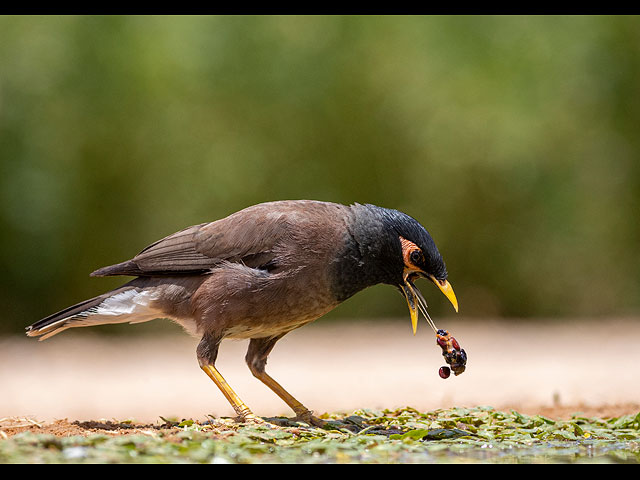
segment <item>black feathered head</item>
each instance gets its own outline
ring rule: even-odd
[[[405,296],[410,310],[413,329],[415,334],[417,326],[418,308],[422,310],[424,315],[429,318],[426,309],[426,301],[413,282],[418,278],[423,277],[430,279],[450,301],[457,313],[458,303],[454,291],[447,279],[448,275],[445,263],[430,234],[418,221],[406,214],[396,210],[367,205],[367,207],[378,212],[384,221],[386,234],[395,236],[396,252],[392,261],[398,268],[402,268],[401,278],[397,281],[396,285]]]

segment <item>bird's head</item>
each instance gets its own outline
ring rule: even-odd
[[[430,321],[426,308],[426,301],[413,282],[422,277],[431,280],[447,297],[457,312],[458,303],[452,288],[447,279],[447,272],[445,264],[431,236],[423,226],[413,218],[399,211],[368,204],[355,204],[350,207],[344,244],[340,245],[335,259],[332,263],[332,287],[338,301],[343,301],[364,288],[380,283],[385,283],[395,286],[403,293],[409,306],[414,334],[416,332],[419,308]]]
[[[448,275],[445,263],[430,234],[421,224],[411,217],[401,212],[394,210],[385,210],[385,222],[387,230],[392,232],[396,244],[393,262],[397,265],[395,284],[406,298],[410,310],[413,332],[416,333],[418,314],[418,308],[422,309],[424,314],[428,317],[426,310],[426,301],[413,282],[419,278],[426,278],[432,281],[450,301],[457,313],[458,309],[458,302],[452,287],[447,279]]]

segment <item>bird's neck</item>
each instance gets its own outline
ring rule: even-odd
[[[331,268],[332,292],[338,301],[343,301],[365,288],[381,283],[396,284],[401,280],[401,274],[394,259],[401,255],[399,243],[375,211],[371,211],[365,206],[358,205],[351,207],[352,211],[347,224],[344,242],[337,254]]]

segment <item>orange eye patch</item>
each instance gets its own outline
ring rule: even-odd
[[[422,258],[422,253],[420,249],[417,245],[401,236],[399,236],[402,248],[402,251],[405,268],[405,273],[409,273],[413,271],[421,271],[421,269],[415,265],[414,261],[411,260],[412,255],[414,252],[418,252],[420,256],[419,258]]]

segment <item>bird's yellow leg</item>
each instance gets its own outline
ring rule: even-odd
[[[201,368],[218,387],[239,416],[246,422],[259,423],[263,423],[262,419],[254,415],[247,405],[241,400],[213,365],[202,365]]]
[[[317,426],[323,426],[326,422],[312,415],[312,412],[290,394],[275,380],[264,371],[252,370],[253,375],[261,381],[282,399],[296,414],[297,418],[307,423]]]

